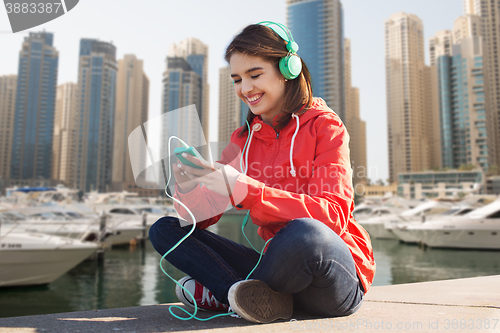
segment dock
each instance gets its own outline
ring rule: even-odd
[[[267,324],[254,324],[238,318],[225,317],[203,322],[194,320],[182,321],[172,317],[168,310],[169,304],[87,311],[19,317],[0,318],[0,333],[9,332],[21,333],[28,332],[121,332],[125,333],[140,332],[278,332],[335,332],[339,331],[350,332],[500,332],[500,275],[471,278],[373,287],[368,292],[359,310],[351,316],[335,318],[318,318],[302,313],[294,313],[291,320],[282,320]],[[198,317],[209,317],[208,312],[201,312]]]

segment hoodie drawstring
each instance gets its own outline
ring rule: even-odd
[[[299,118],[296,114],[292,113],[292,118],[295,118],[296,122],[296,128],[291,140],[290,155],[290,162],[291,168],[290,173],[292,177],[296,177],[296,171],[293,162],[293,152],[294,142],[300,126]],[[244,174],[246,174],[248,169],[248,154],[251,142],[253,137],[254,131],[253,127],[252,129],[248,140],[248,144],[243,148],[247,151],[245,151],[245,165]]]
[[[250,136],[248,140],[248,143],[246,147],[245,156],[245,168],[244,172],[245,176],[247,174],[248,166],[248,154],[252,138],[253,138],[254,131],[253,127],[250,133]]]
[[[293,153],[294,141],[297,134],[299,130],[300,123],[299,122],[299,118],[296,114],[292,113],[292,118],[295,118],[296,120],[296,129],[294,135],[293,135],[291,140],[290,155],[290,162],[291,168],[290,172],[292,176],[292,177],[296,177],[296,173],[293,162]]]

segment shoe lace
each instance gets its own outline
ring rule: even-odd
[[[231,306],[229,306],[228,309],[228,313],[235,312],[230,315],[230,316],[234,318],[240,318],[241,320],[241,317],[233,310]]]
[[[202,300],[201,303],[203,304],[208,303],[208,306],[212,306],[212,301],[214,301],[216,309],[217,307],[218,309],[221,305],[221,304],[205,286],[203,286],[202,296]]]

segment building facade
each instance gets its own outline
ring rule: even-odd
[[[427,170],[432,166],[432,156],[435,155],[430,144],[434,140],[435,134],[429,120],[433,119],[432,108],[431,70],[424,62],[423,22],[414,14],[398,13],[392,15],[385,23],[385,53],[387,108],[388,138],[389,166],[389,176],[391,181],[396,180],[399,173],[404,172]]]
[[[196,106],[197,118],[193,118],[193,113],[187,112],[174,112],[163,118],[162,145],[162,156],[167,156],[167,144],[170,137],[174,135],[185,141],[190,145],[195,147],[202,141],[199,129],[201,123],[199,106],[202,100],[201,83],[201,78],[192,68],[185,58],[179,57],[167,57],[166,63],[167,68],[163,75],[162,113],[165,114],[193,104]]]
[[[218,142],[223,143],[230,142],[231,135],[235,130],[241,126],[246,125],[246,121],[249,108],[237,95],[235,92],[233,84],[233,80],[230,76],[230,67],[226,66],[219,70],[219,125]]]
[[[483,72],[482,41],[479,36],[462,38],[459,44],[453,44],[451,55],[443,55],[437,58],[438,84],[439,89],[441,136],[442,167],[456,169],[464,165],[473,165],[477,167],[481,167],[484,171],[488,171],[488,157],[486,119],[485,100]]]
[[[472,193],[478,193],[485,189],[485,179],[484,172],[480,169],[467,171],[459,170],[439,171],[437,172],[433,171],[409,173],[400,173],[398,179],[398,196],[408,199],[437,198],[456,197]]]
[[[136,58],[136,55],[125,55],[118,63],[116,109],[114,123],[113,160],[113,169],[112,176],[113,190],[118,190],[125,189],[122,184],[134,184],[135,181],[129,154],[128,143],[128,138],[131,132],[136,128],[144,124],[148,120],[149,86],[149,80],[143,69],[143,61]],[[143,161],[140,161],[141,170],[145,169],[147,155],[144,154]]]
[[[498,22],[500,22],[500,0],[464,0],[464,10],[466,14],[473,14],[481,17],[481,24],[480,33],[483,43],[483,67],[485,102],[486,119],[488,138],[488,163],[490,167],[495,168],[500,167],[500,67],[500,57],[498,48],[500,45],[500,31],[498,28]]]
[[[12,146],[13,130],[15,109],[17,82],[17,75],[8,75],[6,76],[0,76],[0,178],[5,179],[10,178],[10,166]]]
[[[111,182],[113,151],[114,125],[117,69],[116,54],[116,48],[113,44],[92,39],[81,39],[80,43],[77,98],[76,106],[78,127],[77,132],[77,150],[75,167],[76,171],[75,184],[78,189],[86,192],[94,190],[104,192],[108,190]]]
[[[299,47],[298,54],[305,62],[311,75],[313,83],[312,87],[314,96],[321,97],[345,122],[345,98],[344,67],[344,45],[343,10],[342,3],[338,0],[287,0],[287,25]]]
[[[68,185],[74,187],[75,173],[75,164],[77,150],[76,145],[78,126],[76,110],[76,104],[77,84],[69,82],[59,85],[57,88],[55,118],[54,127],[53,148],[52,152],[53,158],[52,179],[64,181]]]
[[[352,87],[351,70],[351,43],[349,39],[345,39],[344,44],[344,62],[345,66],[344,71],[345,76],[344,80],[345,84],[345,116],[344,123],[350,136],[350,140],[349,144],[351,165],[353,170],[353,185],[360,183],[366,183],[367,179],[367,164],[366,141],[366,125],[365,121],[361,120],[360,115],[359,88]]]
[[[189,65],[192,71],[198,75],[199,79],[198,87],[196,89],[200,95],[200,99],[196,102],[196,106],[204,134],[207,142],[209,141],[209,95],[208,72],[208,45],[204,44],[199,40],[195,38],[188,38],[178,43],[170,45],[168,52],[168,56],[172,58],[184,58]],[[174,109],[168,109],[169,111]]]
[[[10,174],[11,179],[31,179],[42,178],[51,179],[53,131],[59,55],[53,44],[53,34],[45,32],[31,33],[24,40],[19,56],[18,77],[17,81],[15,114],[14,118]]]

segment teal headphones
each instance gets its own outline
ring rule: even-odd
[[[288,51],[289,51],[287,56],[280,59],[279,64],[280,71],[285,79],[294,79],[298,77],[302,69],[302,65],[300,57],[296,53],[299,48],[298,44],[294,41],[291,32],[283,24],[270,21],[263,21],[256,24],[267,26],[277,34],[284,40],[288,43],[286,46]],[[278,28],[274,27],[277,26]]]

